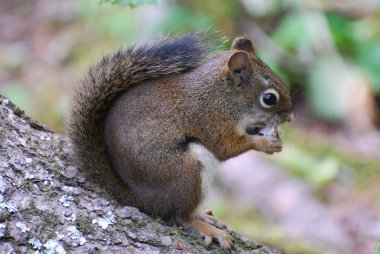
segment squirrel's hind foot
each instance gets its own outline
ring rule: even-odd
[[[232,236],[228,233],[218,228],[226,228],[226,226],[211,214],[213,213],[207,213],[196,215],[193,219],[185,220],[177,220],[177,223],[181,226],[187,231],[193,232],[198,234],[204,238],[204,242],[206,247],[210,246],[213,240],[219,242],[221,248],[225,250],[230,251],[233,246],[233,240]]]
[[[227,227],[224,223],[214,216],[211,210],[207,210],[202,213],[196,215],[195,218],[196,218],[206,223],[216,227],[223,230],[226,229],[227,229]]]

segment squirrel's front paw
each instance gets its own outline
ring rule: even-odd
[[[255,139],[255,150],[261,151],[266,153],[268,154],[272,154],[275,152],[280,152],[282,151],[283,143],[281,139],[277,137],[269,136],[256,136]]]

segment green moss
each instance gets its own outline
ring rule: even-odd
[[[32,181],[26,180],[24,181],[23,181],[22,185],[24,190],[29,192],[33,190],[34,186],[33,187],[34,183],[30,182]]]
[[[196,246],[203,245],[203,243],[201,237],[193,234],[185,234],[186,238],[190,244]]]
[[[244,250],[249,251],[256,250],[262,248],[262,245],[258,245],[252,244],[239,240],[235,240],[235,245],[237,245]]]
[[[10,215],[9,213],[0,213],[0,222],[3,222],[9,219]]]
[[[182,233],[177,230],[171,230],[169,231],[165,231],[164,234],[170,236],[178,236]]]
[[[78,218],[76,222],[76,227],[84,234],[88,234],[93,230],[93,226],[91,218],[82,216]]]
[[[218,253],[223,254],[228,254],[229,252],[222,249],[221,248],[219,244],[220,243],[217,243],[213,242],[208,248],[209,252],[212,254],[220,254]]]
[[[47,238],[45,239],[49,239],[54,238],[56,237],[56,233],[53,231],[48,231],[47,235],[46,233]]]
[[[146,227],[146,223],[140,222],[142,221],[135,220],[131,220],[134,222],[130,224],[129,225],[130,229],[134,232],[136,232],[140,231],[141,228],[145,228]]]
[[[0,142],[3,143],[3,142],[6,138],[5,130],[4,132],[2,131],[0,131]]]
[[[41,219],[45,222],[45,224],[49,226],[49,228],[55,228],[59,223],[59,217],[57,215],[53,214],[45,213],[41,213],[41,215],[43,215]]]
[[[132,216],[132,217],[129,219],[133,222],[128,225],[130,226],[132,230],[137,231],[139,231],[139,229],[144,228],[146,227],[147,223],[151,222],[150,221],[146,219],[141,220],[140,218],[136,218]]]

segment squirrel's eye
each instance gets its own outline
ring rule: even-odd
[[[265,91],[261,94],[260,100],[260,104],[265,108],[269,108],[277,104],[278,100],[279,100],[279,96],[278,92],[273,89],[269,89]]]

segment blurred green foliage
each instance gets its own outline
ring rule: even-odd
[[[215,24],[211,17],[209,17],[203,13],[198,12],[194,12],[193,10],[185,8],[175,4],[168,6],[167,14],[165,18],[157,25],[157,31],[165,31],[172,34],[188,32],[192,32],[204,29],[215,26]]]
[[[159,2],[159,0],[100,0],[100,3],[108,3],[122,5],[126,5],[132,8],[143,5],[155,3]]]
[[[320,12],[321,18],[326,19],[327,25],[325,33],[331,33],[333,41],[332,46],[336,48],[344,61],[352,65],[355,65],[367,73],[372,82],[371,83],[376,91],[380,91],[380,68],[379,64],[380,54],[380,27],[377,25],[380,19],[379,13],[370,17],[361,19],[351,19],[340,14],[332,12]],[[310,31],[311,27],[306,25],[307,21],[302,13],[296,9],[287,13],[281,20],[278,25],[271,34],[271,37],[275,43],[279,45],[288,52],[296,55],[302,53],[302,51],[309,50],[314,46],[315,40],[314,33],[319,31]]]
[[[240,28],[242,21],[242,7],[233,0],[219,1],[186,0],[178,1],[128,0],[107,0],[101,1],[117,5],[104,4],[99,6],[99,0],[86,0],[72,3],[76,18],[65,24],[65,30],[58,25],[55,32],[52,22],[38,26],[41,34],[49,30],[53,38],[70,38],[72,46],[66,49],[64,44],[57,48],[58,56],[64,48],[66,55],[62,63],[54,59],[54,52],[49,57],[52,62],[57,64],[36,79],[23,78],[4,82],[0,91],[8,96],[34,117],[55,129],[62,130],[67,113],[72,87],[77,84],[90,65],[95,63],[103,55],[112,51],[121,46],[125,46],[138,41],[147,41],[160,35],[173,34],[203,30],[218,31],[230,38],[245,31]],[[366,75],[375,91],[379,90],[380,80],[379,60],[380,56],[380,17],[379,13],[359,19],[354,19],[329,11],[309,9],[292,1],[285,2],[278,0],[263,2],[253,0],[248,2],[253,10],[249,22],[256,22],[266,33],[269,39],[288,54],[306,63],[301,65],[304,69],[298,73],[292,73],[274,58],[257,48],[258,54],[296,90],[304,90],[305,104],[313,109],[312,114],[331,123],[345,118],[347,99],[342,92],[346,90],[348,81],[352,75],[361,71]],[[337,165],[337,161],[346,160],[333,153],[310,150],[298,144],[284,151],[281,163],[293,173],[319,186],[329,183],[339,176],[338,168],[357,168],[362,166],[354,163],[342,164]],[[5,60],[5,68],[14,76],[20,75],[29,71],[39,73],[28,66],[28,61],[17,59],[13,53],[9,63]],[[331,45],[335,50],[331,51],[318,47],[318,38],[331,36]],[[34,99],[49,90],[48,96],[43,96],[38,100]],[[29,46],[25,49],[17,47],[17,52],[24,52]],[[45,70],[43,62],[40,69]],[[132,9],[127,6],[140,7]],[[70,84],[67,88],[62,84]],[[15,61],[19,64],[14,68]],[[324,25],[314,25],[319,22]],[[54,98],[60,94],[60,99]],[[299,139],[290,137],[293,141]],[[371,162],[367,167],[373,167]],[[315,26],[316,31],[310,30]]]
[[[288,62],[282,63],[275,57],[258,47],[256,52],[295,90],[301,90],[307,106],[311,108],[311,113],[320,119],[332,123],[343,122],[348,113],[349,99],[344,93],[353,85],[361,85],[360,82],[367,82],[374,93],[380,93],[380,25],[380,11],[361,18],[352,18],[333,11],[310,7],[307,3],[291,0],[273,0],[269,1],[249,0],[241,1],[245,5],[233,0],[218,1],[186,0],[177,1],[149,0],[85,0],[72,2],[75,18],[69,17],[70,22],[64,23],[67,31],[61,30],[58,22],[36,27],[44,33],[56,29],[63,32],[54,36],[71,37],[74,47],[67,50],[68,63],[79,66],[78,76],[86,70],[90,64],[96,62],[101,55],[111,51],[118,47],[128,45],[137,41],[147,41],[160,35],[175,34],[202,30],[217,31],[229,38],[245,32],[256,41],[261,36],[253,35],[245,28],[255,23],[262,28],[271,42],[298,62],[299,69],[295,71],[287,69]],[[23,71],[25,61],[16,57],[25,50],[16,50],[17,54],[12,53],[4,69],[16,74]],[[13,66],[15,62],[19,63],[17,67]],[[57,124],[53,123],[56,129]]]
[[[297,176],[304,179],[310,183],[314,186],[319,188],[333,181],[337,178],[341,164],[339,160],[335,156],[331,155],[323,156],[318,156],[318,154],[312,153],[298,146],[290,145],[289,143],[281,153],[275,156],[275,159],[292,173]]]
[[[98,61],[101,56],[116,49],[138,41],[147,41],[160,35],[173,34],[203,30],[218,31],[230,38],[245,31],[241,27],[243,16],[249,9],[242,11],[243,7],[232,0],[220,1],[184,0],[180,1],[126,0],[107,0],[101,1],[117,5],[105,4],[99,6],[99,0],[86,0],[72,3],[75,16],[63,26],[52,22],[34,26],[39,28],[41,34],[48,33],[59,42],[60,38],[69,38],[71,47],[66,48],[65,43],[55,48],[57,52],[49,53],[50,69],[45,73],[46,66],[42,60],[38,70],[29,67],[28,58],[24,59],[30,52],[23,53],[18,60],[16,54],[2,60],[3,67],[13,76],[23,75],[29,71],[41,75],[32,80],[28,74],[26,78],[8,80],[1,85],[0,91],[8,96],[35,118],[46,123],[54,129],[63,130],[64,121],[67,114],[70,97],[69,91],[77,84],[90,65]],[[288,54],[301,61],[303,70],[298,73],[292,73],[274,58],[257,47],[257,52],[275,71],[279,73],[294,90],[303,89],[305,107],[311,107],[313,115],[330,122],[342,121],[346,115],[346,106],[348,99],[343,95],[352,76],[361,72],[369,79],[374,91],[379,91],[380,83],[379,61],[380,57],[380,12],[360,19],[351,19],[335,12],[310,9],[293,1],[274,0],[266,2],[253,0],[248,2],[253,10],[248,22],[255,22],[261,27],[271,41]],[[324,185],[338,176],[336,161],[341,159],[327,153],[319,154],[296,146],[284,152],[283,164],[295,174],[301,176],[316,184]],[[333,51],[328,51],[319,45],[318,38],[323,37],[330,38]],[[17,47],[16,52],[23,52],[36,46],[27,45],[22,48]],[[61,59],[54,59],[56,54],[59,58],[62,51],[68,54]],[[39,51],[43,52],[49,45],[41,44]],[[38,100],[34,99],[47,91],[52,91]],[[359,165],[351,165],[347,168],[357,168]],[[327,156],[320,160],[318,156]],[[132,9],[127,6],[140,7]],[[54,98],[60,94],[60,99]]]
[[[288,0],[246,0],[242,1],[230,0],[217,1],[189,0],[168,1],[160,0],[74,0],[70,1],[50,1],[56,4],[70,5],[69,11],[64,9],[53,12],[50,5],[40,4],[40,9],[46,6],[46,10],[37,10],[31,1],[24,5],[34,14],[16,17],[26,21],[18,39],[2,42],[1,47],[0,69],[4,70],[0,90],[30,115],[55,130],[63,132],[72,92],[88,69],[104,55],[137,42],[145,42],[162,35],[182,33],[204,30],[217,31],[229,38],[245,33],[255,41],[262,39],[247,28],[257,25],[268,39],[272,43],[299,65],[299,69],[295,70],[288,68],[293,62],[280,62],[278,56],[269,53],[261,46],[256,48],[257,54],[280,75],[293,90],[300,91],[301,103],[297,106],[308,110],[299,118],[305,118],[315,126],[332,123],[342,129],[347,116],[347,106],[353,99],[346,96],[346,92],[352,85],[368,85],[373,93],[380,93],[380,11],[358,18],[325,9],[312,8],[302,1]],[[334,137],[321,138],[321,134],[315,139],[313,130],[302,132],[302,127],[293,125],[284,135],[285,147],[283,152],[270,158],[289,172],[319,190],[336,183],[364,189],[371,181],[379,180],[377,159],[369,159],[359,154],[349,154],[335,144]],[[282,230],[263,225],[251,214],[235,222],[252,231],[243,233],[252,234],[257,240],[264,230],[267,238],[284,238]],[[214,209],[221,214],[230,207],[223,203]],[[380,254],[380,245],[376,253]],[[369,81],[363,84],[361,80]],[[286,242],[279,245],[286,246]]]
[[[299,50],[301,50],[306,47],[311,47],[309,46],[313,43],[307,35],[307,28],[304,24],[302,18],[298,12],[291,12],[284,17],[276,28],[271,35],[271,37],[275,43],[279,45],[288,52],[293,54],[297,54]]]
[[[271,159],[275,161],[291,173],[301,179],[309,183],[317,189],[321,189],[334,183],[339,182],[345,185],[361,188],[371,185],[371,181],[376,180],[380,180],[379,169],[379,163],[378,158],[370,158],[363,156],[355,156],[337,147],[335,140],[327,138],[316,137],[312,134],[301,130],[297,128],[284,128],[283,133],[284,139],[289,141],[290,143],[285,144],[284,149],[281,153],[271,156]]]
[[[359,65],[368,75],[372,82],[374,89],[378,92],[380,92],[380,68],[379,64],[380,54],[380,27],[374,23],[380,21],[379,14],[370,19],[360,20],[352,20],[333,13],[327,13],[326,16],[329,22],[332,34],[337,47],[346,61],[350,62],[350,63]]]

